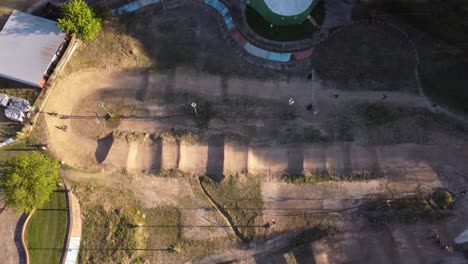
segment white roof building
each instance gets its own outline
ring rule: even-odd
[[[6,78],[38,87],[43,87],[48,77],[47,73],[52,61],[56,59],[56,54],[67,36],[56,26],[56,22],[14,10],[0,33],[0,76]]]

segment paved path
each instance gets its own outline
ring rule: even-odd
[[[10,209],[4,209],[0,214],[0,263],[25,263],[24,251],[21,245],[21,224],[24,219],[21,215],[13,213]],[[3,201],[0,200],[0,208],[3,208]]]

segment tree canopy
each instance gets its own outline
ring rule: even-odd
[[[100,31],[102,27],[102,23],[100,19],[96,17],[95,13],[93,11],[87,4],[84,0],[73,0],[64,4],[62,8],[63,18],[58,19],[58,26],[64,31],[71,34],[74,33],[79,38],[85,40],[90,40],[94,38]]]
[[[29,213],[34,208],[40,207],[48,200],[50,195],[57,187],[59,171],[59,166],[58,162],[54,161],[42,154],[34,151],[22,154],[7,161],[3,165],[3,170],[0,176],[0,189],[4,198],[6,206],[11,208],[18,212],[22,211]]]

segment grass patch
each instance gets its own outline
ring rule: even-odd
[[[182,106],[183,110],[182,108],[183,113],[192,115],[196,124],[198,128],[207,128],[209,124],[210,119],[212,118],[214,113],[213,114],[212,106],[211,102],[204,100],[200,98],[198,98],[194,101],[196,104],[195,110],[191,105],[186,104]]]
[[[22,98],[26,100],[32,105],[33,105],[39,95],[41,90],[37,88],[16,88],[14,89],[0,89],[0,93],[3,93],[8,95],[11,96]]]
[[[86,208],[83,226],[82,243],[81,247],[83,248],[79,253],[79,263],[121,263],[138,257],[136,249],[140,246],[137,236],[138,224],[143,224],[142,216],[137,210],[129,208],[125,209],[106,210],[102,205],[93,205]],[[85,250],[87,249],[102,249],[100,250]]]
[[[247,240],[251,240],[255,237],[256,229],[256,218],[261,215],[263,204],[261,196],[261,192],[259,179],[253,176],[239,177],[231,176],[219,183],[204,175],[202,183],[204,187],[209,194],[227,213],[239,230]]]
[[[191,228],[183,225],[183,215],[182,210],[174,206],[161,206],[159,207],[146,210],[146,217],[145,224],[147,228],[143,227],[147,236],[146,244],[148,248],[166,249],[171,245],[175,247],[178,253],[173,256],[175,258],[179,257],[192,259],[196,256],[202,256],[211,251],[221,248],[225,242],[224,239],[198,240],[196,241],[185,239],[182,234],[183,228]],[[178,263],[175,259],[174,263]],[[142,259],[146,259],[143,256]]]
[[[158,177],[162,177],[179,178],[186,177],[191,175],[191,174],[184,172],[178,169],[162,169],[153,174],[151,175]]]
[[[25,140],[17,141],[17,142],[10,145],[4,147],[0,149],[0,163],[24,152],[27,151],[40,151],[40,141],[33,136],[35,135],[31,135],[30,137]],[[46,155],[49,153],[45,153]]]
[[[189,240],[183,237],[182,232],[183,228],[194,228],[189,226],[184,226],[184,217],[191,217],[190,210],[179,209],[180,203],[176,206],[164,205],[154,208],[143,208],[128,189],[122,186],[118,190],[105,187],[93,181],[70,182],[80,200],[83,217],[82,249],[91,248],[104,249],[102,250],[80,250],[78,263],[140,263],[152,262],[156,259],[165,263],[184,263],[199,256],[203,256],[209,252],[222,249],[228,243],[225,238],[205,240]],[[179,253],[171,254],[165,251],[170,245],[174,245]],[[186,206],[193,206],[192,200]],[[207,232],[204,228],[201,232]]]
[[[151,236],[148,236],[147,244],[155,248],[164,249],[173,244],[176,248],[181,249],[182,245],[182,214],[180,210],[176,207],[168,206],[151,209],[145,214],[147,218],[146,223],[149,226],[155,226],[151,230]]]
[[[302,40],[307,38],[311,38],[313,33],[317,31],[317,28],[309,21],[307,19],[303,22],[299,24],[293,25],[286,25],[282,26],[278,25],[271,27],[271,23],[264,19],[254,8],[247,6],[246,9],[246,16],[247,22],[251,29],[259,35],[267,39],[279,41],[289,41]],[[310,14],[314,18],[318,25],[321,25],[325,17],[325,11],[323,1],[320,1],[314,8]]]
[[[64,190],[57,190],[51,194],[49,201],[46,202],[42,208],[37,208],[27,225],[25,236],[26,242],[30,256],[30,263],[44,263],[45,260],[50,263],[59,263],[64,245],[67,220],[66,200]]]
[[[360,181],[374,179],[382,177],[380,173],[376,171],[362,172],[354,172],[349,175],[340,174],[336,173],[332,173],[326,170],[318,170],[307,174],[289,174],[283,175],[282,179],[288,183],[297,184],[316,184],[321,182],[340,181]]]

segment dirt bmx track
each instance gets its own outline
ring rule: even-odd
[[[114,89],[118,90],[122,101],[151,90],[157,94],[181,92],[195,92],[217,100],[233,95],[273,99],[279,101],[286,101],[293,95],[299,110],[311,101],[310,81],[293,79],[288,82],[263,81],[243,79],[230,79],[227,89],[220,86],[220,77],[194,73],[176,73],[176,78],[163,74],[134,73],[122,72],[99,72],[89,71],[76,73],[60,81],[45,108],[45,112],[57,111],[61,115],[72,116],[65,119],[46,115],[48,138],[51,149],[59,159],[78,167],[112,167],[125,168],[130,170],[165,169],[174,168],[199,175],[210,174],[262,173],[271,175],[284,172],[299,173],[303,171],[324,170],[340,172],[365,171],[376,167],[389,176],[407,175],[406,171],[411,170],[411,179],[429,182],[437,181],[437,174],[432,168],[432,163],[441,151],[440,146],[409,144],[378,146],[364,146],[352,143],[295,144],[275,145],[260,143],[243,143],[232,141],[226,138],[220,142],[210,141],[206,143],[174,142],[156,142],[149,140],[134,142],[123,139],[103,139],[102,130],[106,133],[113,129],[106,129],[95,116],[104,112],[96,105],[101,100],[106,101],[101,96]],[[158,113],[157,106],[147,106],[148,119],[122,119],[117,129],[122,131],[143,132],[151,132],[170,128],[166,124],[150,117]],[[426,100],[417,96],[392,93],[392,99],[394,104],[426,106]],[[326,113],[330,94],[334,89],[315,88],[320,92],[315,92],[322,113]],[[349,100],[378,101],[381,94],[366,93],[349,93]],[[302,122],[319,122],[327,117],[320,114],[316,116],[304,110],[300,113]],[[460,151],[444,151],[446,159],[452,154],[458,156]],[[65,132],[55,127],[67,124],[69,131]],[[262,128],[262,122],[257,121],[256,127]],[[189,121],[181,125],[192,125]]]

